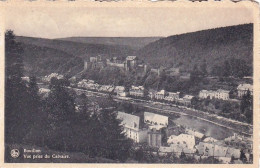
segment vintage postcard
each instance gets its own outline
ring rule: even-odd
[[[259,58],[259,4],[251,1],[210,1],[202,2],[196,1],[154,2],[142,1],[102,2],[80,1],[69,2],[53,1],[7,1],[0,2],[1,94],[0,168],[15,167],[165,167],[258,167],[259,155],[259,75],[260,69]]]

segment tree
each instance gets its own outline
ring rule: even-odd
[[[104,153],[107,153],[107,157],[111,159],[117,159],[124,162],[128,157],[130,155],[130,151],[132,144],[130,140],[126,138],[126,137],[123,131],[123,127],[121,125],[121,121],[117,119],[117,113],[111,110],[103,110],[101,114],[101,122],[103,130],[99,130],[104,133],[102,133],[104,141],[103,143],[107,149],[108,150]]]
[[[48,114],[48,119],[50,127],[49,126],[48,134],[47,139],[48,137],[48,142],[47,142],[49,146],[54,147],[59,150],[67,150],[68,148],[69,142],[72,141],[72,137],[73,133],[72,129],[70,129],[72,126],[71,122],[72,120],[75,116],[75,105],[73,96],[69,94],[69,93],[66,89],[64,83],[55,78],[51,79],[50,87],[51,91],[45,103],[44,109]]]
[[[228,60],[227,59],[224,63],[223,72],[223,76],[226,77],[230,76],[231,74],[231,68],[230,64]]]
[[[246,156],[243,150],[242,148],[240,151],[240,159],[244,164],[247,160]]]
[[[28,131],[28,133],[26,137],[26,142],[36,145],[43,146],[44,144],[47,127],[48,123],[47,122],[47,114],[44,110],[43,112],[41,104],[42,103],[38,94],[38,90],[39,90],[36,80],[36,77],[31,75],[28,87],[28,92],[27,105],[29,108],[27,109],[31,116],[31,124],[30,131]]]
[[[24,136],[28,131],[30,127],[30,119],[31,115],[28,113],[28,109],[26,101],[25,101],[28,97],[27,89],[25,85],[22,80],[23,72],[23,59],[22,55],[23,51],[21,44],[16,42],[14,32],[8,29],[5,34],[5,142],[10,143],[22,143]]]
[[[205,76],[208,74],[207,69],[207,63],[205,59],[204,59],[200,68],[201,73],[204,77]]]
[[[193,69],[190,75],[190,82],[192,82],[194,84],[198,84],[201,80],[201,73],[198,68],[197,65],[194,65]]]
[[[46,109],[49,113],[50,116],[52,116],[51,120],[65,120],[69,119],[70,116],[75,113],[75,105],[74,100],[72,95],[70,95],[65,86],[66,86],[64,83],[56,78],[52,78],[51,81],[50,86],[49,86],[51,90],[49,97],[47,99],[47,109]]]
[[[252,123],[253,119],[253,99],[251,94],[249,90],[248,90],[246,94],[242,97],[242,100],[240,105],[240,109],[241,113],[245,115],[248,123]]]

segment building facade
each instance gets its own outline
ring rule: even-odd
[[[164,99],[166,92],[165,90],[162,90],[158,92],[154,95],[155,99],[162,100]]]
[[[124,128],[124,131],[123,131],[127,137],[131,139],[135,142],[138,143],[147,142],[147,134],[148,130],[146,128],[142,128],[140,123],[141,121],[139,116],[137,116],[122,112],[118,112],[117,117],[120,121],[121,119],[121,123]]]
[[[125,62],[125,67],[126,71],[129,71],[136,68],[137,64],[137,57],[135,56],[127,56]]]
[[[168,92],[168,96],[165,97],[164,100],[169,101],[171,102],[176,101],[180,98],[179,97],[180,92],[175,92],[177,93],[172,92]]]
[[[249,84],[240,84],[237,88],[238,93],[238,97],[241,98],[249,91],[252,96],[253,94],[253,85]]]
[[[174,144],[182,146],[184,149],[184,147],[190,149],[194,149],[195,145],[195,136],[186,134],[181,134],[177,136],[173,135],[170,136],[167,141],[168,144]]]
[[[208,90],[210,91],[205,90],[201,90],[199,93],[199,98],[203,99],[207,99],[207,98],[211,99],[216,98],[214,99],[229,100],[229,91],[221,89],[219,89],[216,91]]]
[[[149,129],[148,134],[148,145],[154,147],[160,147],[162,144],[162,135],[161,131],[154,128],[153,129]]]
[[[129,90],[129,94],[132,96],[139,97],[144,97],[144,87],[142,86],[132,86]]]

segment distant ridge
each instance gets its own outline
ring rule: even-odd
[[[223,63],[226,60],[233,57],[234,58],[243,59],[247,63],[252,66],[253,56],[253,24],[246,24],[242,25],[232,26],[205,30],[183,34],[166,37],[149,44],[144,47],[137,52],[137,55],[152,65],[157,66],[171,66],[180,67],[185,70],[191,70],[195,64],[199,64],[205,59],[208,64],[208,68],[211,69],[215,65]]]
[[[37,38],[29,37],[18,36],[16,39],[17,41],[22,43],[25,44],[30,44],[42,47],[46,47],[56,49],[65,52],[74,56],[89,58],[91,56],[95,56],[99,54],[110,56],[117,56],[121,55],[126,56],[126,55],[134,53],[135,50],[134,50],[127,46],[121,45],[107,45],[103,44],[87,43],[75,42],[62,40],[52,39]]]
[[[56,40],[59,40],[68,41],[84,43],[102,44],[107,45],[120,45],[127,46],[133,49],[139,49],[150,43],[160,39],[164,37],[69,37],[67,38],[60,38]]]

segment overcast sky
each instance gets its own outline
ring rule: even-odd
[[[81,36],[120,37],[133,37],[156,36],[166,36],[207,29],[212,28],[249,23],[253,23],[253,14],[249,9],[245,8],[197,8],[115,8],[111,9],[105,8],[68,8],[64,9],[56,8],[17,8],[7,9],[6,29],[13,29],[16,35],[47,38],[56,38],[76,36]]]

